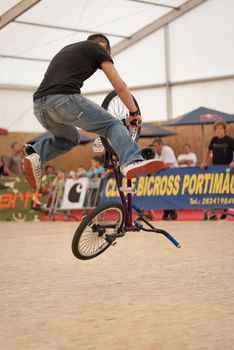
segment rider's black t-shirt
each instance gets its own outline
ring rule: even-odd
[[[223,138],[213,137],[208,148],[213,154],[213,159],[212,161],[213,165],[217,165],[228,164],[233,160],[234,142],[233,138],[226,135]]]
[[[34,101],[43,96],[55,94],[68,94],[79,93],[84,81],[86,80],[95,73],[97,69],[101,69],[101,64],[106,61],[109,61],[113,63],[112,59],[106,50],[102,46],[97,43],[88,40],[69,45],[65,47],[55,55],[50,63],[43,79],[39,87],[33,96]]]

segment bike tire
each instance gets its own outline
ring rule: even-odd
[[[108,94],[103,101],[102,106],[105,109],[115,117],[120,120],[124,121],[130,112],[128,110],[121,100],[117,94],[115,90],[108,93]],[[140,129],[142,128],[138,128],[133,126],[128,128],[132,138],[136,142],[138,141],[140,134]],[[113,149],[109,140],[101,136],[101,140],[103,145],[108,152],[113,155],[117,155]],[[134,101],[140,114],[140,109],[137,101],[133,95],[132,96]]]
[[[113,202],[109,203],[102,204],[96,208],[90,213],[84,217],[82,221],[78,227],[73,237],[72,244],[72,251],[75,257],[81,260],[86,260],[94,258],[103,253],[111,244],[103,237],[104,233],[108,233],[108,236],[111,236],[111,234],[115,234],[121,231],[125,222],[125,210],[123,206],[120,202]],[[94,225],[99,228],[99,232],[95,232]],[[101,230],[105,231],[101,236],[100,233]]]

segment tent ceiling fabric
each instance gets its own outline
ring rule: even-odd
[[[34,60],[49,61],[53,56],[61,47],[80,40],[85,40],[89,33],[101,32],[105,34],[109,37],[112,46],[117,44],[127,38],[131,38],[132,35],[146,26],[170,12],[177,9],[187,1],[185,0],[151,0],[147,1],[141,0],[69,0],[65,1],[49,0],[41,0],[35,5],[13,20],[0,30],[0,59],[9,60],[15,58],[23,60]],[[13,6],[18,5],[21,1],[6,0],[0,1],[0,16],[11,10]]]

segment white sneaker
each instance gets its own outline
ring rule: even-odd
[[[162,169],[163,163],[162,161],[154,159],[149,160],[137,161],[136,161],[127,165],[121,169],[122,174],[129,179],[137,177],[144,174],[151,174],[159,171]]]
[[[24,159],[23,163],[25,175],[27,181],[34,190],[40,190],[41,184],[41,178],[42,174],[41,167],[40,157],[37,153],[33,153],[24,158]]]

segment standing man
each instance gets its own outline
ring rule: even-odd
[[[4,174],[7,176],[16,176],[21,177],[23,176],[22,157],[22,148],[18,142],[13,142],[11,145],[11,147],[12,151],[10,155],[7,156],[4,165]]]
[[[164,144],[161,138],[155,138],[154,140],[155,154],[155,158],[159,160],[163,161],[163,167],[164,169],[178,167],[177,161],[173,149],[168,146],[164,145]],[[164,210],[162,218],[163,220],[167,220],[171,219],[172,220],[176,220],[177,218],[177,213],[176,211],[171,209],[172,210]]]
[[[230,169],[234,167],[233,157],[234,147],[234,139],[226,134],[227,130],[227,124],[223,120],[219,120],[214,123],[214,136],[211,140],[207,150],[206,151],[204,159],[201,165],[201,169],[204,171],[209,163],[213,165],[229,165]],[[218,220],[217,214],[217,210],[211,209],[209,220]],[[226,219],[227,215],[227,209],[223,209],[223,213],[221,215],[220,219]]]
[[[39,189],[41,185],[41,166],[47,161],[67,152],[79,144],[80,136],[77,127],[87,131],[92,132],[109,139],[119,159],[122,174],[128,178],[132,178],[144,174],[156,172],[160,168],[156,160],[143,160],[140,148],[132,139],[129,132],[122,122],[113,116],[101,107],[81,95],[81,88],[84,82],[95,73],[98,68],[102,70],[129,111],[128,126],[134,120],[138,121],[138,125],[141,126],[142,120],[136,105],[127,86],[120,77],[113,63],[110,53],[110,44],[108,38],[101,34],[90,35],[87,40],[69,45],[58,52],[52,60],[39,87],[33,96],[34,104],[34,114],[43,127],[53,134],[53,137],[44,138],[32,145],[27,145],[25,150],[28,155],[24,160],[25,176],[30,185],[35,189]]]
[[[227,124],[222,120],[217,120],[214,125],[214,136],[211,140],[207,150],[206,151],[204,159],[200,167],[204,170],[209,163],[212,163],[212,165],[228,165],[232,167],[233,160],[234,144],[234,139],[226,134],[227,130]]]

